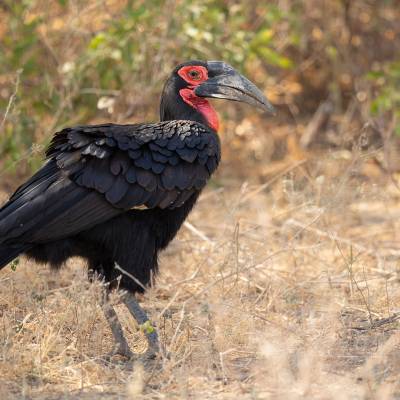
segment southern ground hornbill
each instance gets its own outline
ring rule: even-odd
[[[55,134],[46,154],[46,161],[41,169],[17,190],[0,210],[0,269],[22,253],[39,262],[47,263],[58,269],[69,257],[80,256],[88,260],[88,268],[104,278],[110,288],[118,286],[124,290],[123,300],[130,312],[140,325],[149,325],[148,318],[134,298],[134,292],[143,292],[150,280],[151,273],[157,271],[157,254],[173,239],[220,160],[220,142],[218,136],[218,116],[206,98],[218,98],[248,103],[271,113],[273,108],[258,88],[223,61],[189,61],[176,67],[167,81],[162,92],[160,108],[160,123],[123,125],[107,124],[67,128]],[[115,312],[111,305],[105,302],[104,311],[117,344],[116,351],[127,356],[132,355]],[[156,332],[152,328],[145,330],[149,343],[146,357],[154,355],[158,350],[158,340]]]

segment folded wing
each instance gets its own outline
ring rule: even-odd
[[[68,128],[56,134],[46,154],[47,162],[34,176],[17,190],[6,205],[0,211],[0,243],[12,243],[17,241],[27,243],[42,243],[67,237],[88,229],[130,209],[173,208],[179,207],[189,198],[204,187],[209,177],[216,168],[220,158],[220,147],[218,137],[204,126],[192,121],[167,121],[154,124],[142,125],[115,125],[111,124]]]

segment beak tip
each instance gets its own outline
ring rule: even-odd
[[[262,108],[265,114],[272,114],[270,115],[275,116],[277,115],[277,111],[275,107],[270,103],[268,102],[264,102],[266,103],[263,103],[261,108]]]
[[[275,117],[275,115],[276,117],[278,113],[275,107],[271,106],[268,111],[271,115]]]

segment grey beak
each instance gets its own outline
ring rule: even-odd
[[[209,79],[195,88],[195,94],[200,97],[218,98],[247,103],[269,113],[275,114],[275,109],[260,90],[252,82],[242,75],[237,72],[234,68],[224,62],[216,61],[211,61],[206,64],[209,72]]]

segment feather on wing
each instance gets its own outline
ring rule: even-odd
[[[178,208],[195,193],[201,190],[217,166],[220,158],[220,147],[219,140],[215,133],[204,126],[192,121],[166,121],[161,123],[142,125],[117,125],[109,124],[68,128],[63,130],[55,135],[46,153],[47,160],[43,167],[14,193],[10,200],[0,210],[0,244],[22,239],[25,243],[38,243],[60,239],[79,233],[131,209],[145,208]]]

